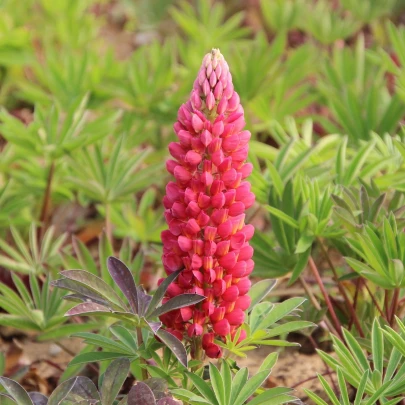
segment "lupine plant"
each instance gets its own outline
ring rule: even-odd
[[[405,115],[405,71],[404,0],[268,0],[245,2],[215,0],[81,0],[23,0],[0,0],[0,349],[0,404],[45,404],[214,405],[277,404],[294,402],[295,396],[310,404],[383,405],[404,402],[405,228],[405,153],[403,123]],[[293,354],[305,365],[318,355],[323,365],[309,376],[297,375],[279,364]],[[43,357],[27,365],[30,355],[17,356],[14,349],[29,351],[31,341],[44,346]],[[287,375],[297,391],[282,386]],[[64,342],[69,336],[77,339],[71,349]],[[43,365],[55,373],[42,377]],[[68,357],[65,371],[58,357]],[[302,351],[314,353],[301,361]]]

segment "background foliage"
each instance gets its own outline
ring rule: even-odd
[[[101,0],[25,0],[16,5],[14,0],[0,0],[0,307],[0,325],[29,333],[33,340],[55,340],[74,334],[88,340],[80,359],[100,360],[88,354],[102,341],[107,345],[124,339],[107,321],[74,322],[63,316],[74,304],[61,300],[63,292],[50,286],[65,268],[83,269],[100,277],[117,294],[121,294],[107,270],[106,259],[113,254],[125,262],[139,284],[154,292],[157,278],[162,275],[160,233],[165,228],[162,201],[168,177],[164,165],[178,107],[186,100],[204,54],[216,46],[228,60],[252,136],[249,159],[255,167],[251,180],[258,201],[248,214],[248,222],[255,225],[255,278],[280,278],[278,288],[273,291],[271,301],[277,302],[293,283],[309,300],[301,324],[275,323],[299,306],[303,300],[263,326],[266,335],[255,335],[258,320],[272,304],[266,301],[252,312],[246,327],[252,347],[265,344],[271,336],[282,336],[274,345],[286,346],[286,333],[317,323],[318,330],[304,333],[315,347],[328,340],[336,355],[320,352],[330,374],[319,377],[324,394],[307,393],[315,403],[395,404],[405,396],[405,334],[405,262],[404,233],[405,151],[403,123],[405,113],[405,4],[403,0],[253,0],[249,1]],[[214,401],[210,386],[198,380],[173,391],[180,399],[221,405],[229,402]],[[174,389],[170,374],[179,371],[168,354],[159,371],[148,365],[151,377],[164,377]],[[75,361],[61,377],[63,381],[78,373],[86,362]],[[237,356],[251,350],[232,344],[225,348]],[[275,359],[271,358],[261,371],[267,379]],[[132,360],[139,356],[123,345],[120,351]],[[282,401],[290,400],[286,390],[272,393]],[[142,373],[136,362],[130,366],[135,377]],[[245,372],[237,371],[233,381],[238,378],[247,379]],[[227,370],[222,369],[218,381],[228,378]],[[148,346],[143,356],[152,355]]]

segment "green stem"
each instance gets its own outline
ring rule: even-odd
[[[142,329],[140,328],[136,328],[138,344],[138,349],[144,343],[142,333]],[[148,378],[148,373],[146,369],[142,367],[142,378],[143,380],[147,380]],[[140,363],[145,365],[147,364],[145,359],[141,357],[140,358]]]
[[[192,343],[192,351],[193,359],[200,361],[202,363],[192,367],[191,371],[194,372],[201,368],[203,363],[204,357],[204,352],[202,346],[202,341],[201,337],[194,337]]]

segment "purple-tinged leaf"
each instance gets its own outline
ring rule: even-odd
[[[180,402],[179,402],[173,398],[167,397],[159,400],[156,405],[180,405]]]
[[[159,286],[155,292],[151,301],[149,304],[149,306],[145,316],[149,317],[156,308],[159,305],[163,298],[170,284],[174,281],[175,281],[178,276],[182,270],[178,270],[169,275]]]
[[[138,307],[138,298],[136,286],[131,272],[123,262],[116,258],[111,256],[107,261],[107,266],[110,274],[113,279],[128,300],[129,303],[132,310],[135,314],[139,314]]]
[[[127,402],[128,405],[155,405],[156,401],[152,391],[148,385],[142,382],[137,382],[131,389],[128,395]]]
[[[185,348],[179,339],[178,339],[173,335],[163,329],[159,329],[159,330],[156,334],[160,339],[173,353],[182,365],[187,368],[187,353]]]
[[[85,287],[93,291],[107,300],[110,301],[121,308],[119,309],[126,310],[126,305],[117,294],[112,287],[108,285],[105,281],[91,273],[83,270],[66,270],[59,273],[64,277],[70,280],[73,280]]]
[[[11,397],[16,401],[18,405],[33,405],[33,403],[31,399],[28,394],[22,386],[17,382],[5,377],[0,377],[0,383]]]
[[[86,302],[78,305],[72,308],[68,311],[67,311],[65,315],[70,316],[86,314],[90,313],[94,313],[103,312],[112,313],[112,309],[111,311],[110,308],[104,306],[97,303],[90,302]]]
[[[81,300],[84,301],[88,301],[100,303],[105,303],[101,305],[111,306],[115,310],[123,309],[122,307],[115,304],[102,295],[94,291],[82,284],[76,281],[67,279],[67,278],[59,279],[50,283],[55,287],[78,293],[75,295],[83,297]],[[74,295],[73,295],[71,299],[74,299]],[[68,300],[69,298],[64,297]]]
[[[141,286],[138,286],[137,289],[138,302],[139,306],[138,310],[140,316],[144,316],[149,306],[152,299],[152,296],[146,294]]]
[[[145,380],[143,382],[149,386],[149,387],[152,391],[155,397],[156,401],[157,401],[162,398],[167,397],[167,391],[168,385],[166,381],[162,378],[157,378],[153,377]]]
[[[68,380],[59,385],[53,392],[48,401],[48,405],[58,405],[67,403],[78,404],[85,400],[87,401],[83,403],[89,404],[94,403],[92,404],[100,403],[100,397],[96,387],[92,381],[88,377],[78,376],[80,377],[75,377]]]
[[[71,309],[64,315],[68,316],[81,315],[91,316],[89,315],[97,316],[110,317],[124,321],[129,322],[138,327],[140,321],[138,316],[134,314],[127,312],[113,312],[108,308],[103,306],[96,303],[81,303]]]
[[[154,334],[156,335],[157,331],[161,328],[162,324],[161,322],[157,322],[149,321],[146,320],[146,322]]]
[[[69,394],[69,398],[71,395],[75,404],[79,400],[84,400],[88,401],[87,403],[92,403],[97,404],[101,402],[101,399],[98,391],[95,385],[89,378],[80,376],[76,380]]]
[[[201,295],[195,294],[182,294],[177,296],[176,296],[168,301],[164,304],[155,310],[151,315],[153,317],[162,315],[173,310],[185,307],[196,304],[204,300],[206,297]]]
[[[73,302],[94,303],[109,308],[110,310],[114,310],[110,307],[110,305],[107,301],[93,298],[90,298],[80,294],[70,294],[68,295],[63,297],[65,300]]]
[[[42,394],[37,392],[30,392],[29,395],[34,404],[35,405],[47,405],[48,403],[48,398]]]
[[[121,388],[127,377],[128,373],[130,369],[130,363],[129,359],[125,358],[122,358],[115,360],[109,365],[104,374],[103,382],[100,391],[101,396],[103,405],[112,405]]]
[[[65,381],[61,384],[53,391],[48,400],[48,405],[60,405],[62,402],[68,395],[72,389],[78,377],[75,377]]]

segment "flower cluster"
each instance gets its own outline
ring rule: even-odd
[[[252,258],[253,250],[249,244],[254,232],[253,225],[245,225],[245,210],[254,204],[255,197],[251,190],[250,183],[245,180],[252,172],[252,165],[246,162],[250,132],[243,129],[245,125],[244,112],[238,95],[235,91],[228,65],[219,51],[215,49],[205,56],[188,102],[180,107],[174,129],[180,141],[169,144],[170,155],[175,159],[167,161],[167,170],[174,175],[176,181],[167,184],[164,200],[165,214],[169,229],[162,233],[164,267],[167,274],[183,269],[176,281],[169,286],[166,299],[185,293],[197,293],[206,296],[206,300],[194,307],[183,308],[162,316],[161,320],[168,330],[180,339],[186,335],[190,338],[200,336],[203,348],[209,357],[216,358],[222,355],[221,347],[214,343],[214,338],[226,339],[229,334],[233,337],[244,321],[245,311],[250,306],[250,299],[247,294],[251,285],[249,278],[254,266]],[[240,341],[245,337],[245,331],[240,331]]]

